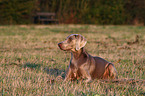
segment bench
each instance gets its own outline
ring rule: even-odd
[[[58,19],[56,19],[56,14],[54,13],[40,12],[36,13],[36,14],[34,18],[34,22],[36,23],[43,24],[58,23]]]

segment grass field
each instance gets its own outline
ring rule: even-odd
[[[38,25],[37,26],[31,25],[29,26],[21,25],[19,26],[0,26],[0,95],[7,96],[46,96],[50,95],[67,96],[107,96],[105,95],[121,96],[125,95],[126,96],[144,96],[145,94],[145,40],[145,27],[137,26],[107,26],[85,25],[51,25],[47,26],[43,25],[42,26]],[[58,48],[57,44],[65,39],[69,34],[82,34],[88,41],[85,47],[88,53],[94,56],[99,56],[113,63],[118,71],[118,75],[119,79],[129,79],[131,78],[135,80],[128,82],[105,82],[97,79],[92,82],[88,84],[79,81],[69,82],[63,82],[64,73],[69,64],[70,57],[70,53],[62,51]]]

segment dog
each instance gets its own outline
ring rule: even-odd
[[[78,34],[70,34],[66,39],[66,40],[59,43],[58,44],[59,48],[64,51],[70,51],[71,53],[71,58],[69,66],[67,70],[66,75],[64,81],[71,80],[82,79],[86,79],[86,82],[89,82],[95,79],[117,79],[117,72],[113,64],[99,57],[96,57],[92,56],[85,51],[84,46],[85,46],[87,42],[85,38],[82,35]]]

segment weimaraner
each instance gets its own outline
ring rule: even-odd
[[[66,40],[59,43],[58,44],[59,48],[62,50],[66,51],[70,51],[71,53],[71,58],[68,70],[67,71],[65,78],[65,82],[67,80],[73,80],[81,78],[82,79],[86,79],[86,82],[89,82],[96,78],[101,79],[116,79],[117,77],[117,72],[113,64],[99,57],[96,57],[92,56],[85,51],[84,46],[85,46],[87,41],[86,40],[82,35],[78,34],[70,34],[66,39]]]

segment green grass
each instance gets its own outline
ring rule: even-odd
[[[123,95],[130,96],[140,95],[141,96],[145,95],[145,82],[135,82],[131,83],[127,82],[121,83],[103,82],[97,79],[92,82],[88,84],[80,81],[68,82],[63,82],[62,76],[64,78],[65,69],[69,66],[70,54],[71,53],[62,51],[57,47],[57,43],[63,41],[68,35],[73,34],[80,34],[84,36],[88,41],[85,47],[88,52],[89,53],[94,56],[99,56],[115,64],[115,66],[118,72],[119,79],[130,78],[137,80],[145,80],[145,26],[108,26],[86,25],[49,25],[51,26],[43,25],[36,25],[38,26],[30,25],[29,26],[21,25],[19,26],[0,26],[0,88],[0,94],[4,96],[18,95],[20,96],[27,95],[25,96],[36,95],[44,95],[48,96],[49,95],[84,96],[104,96],[108,95],[123,96]],[[137,34],[139,37],[139,42],[135,42]]]

